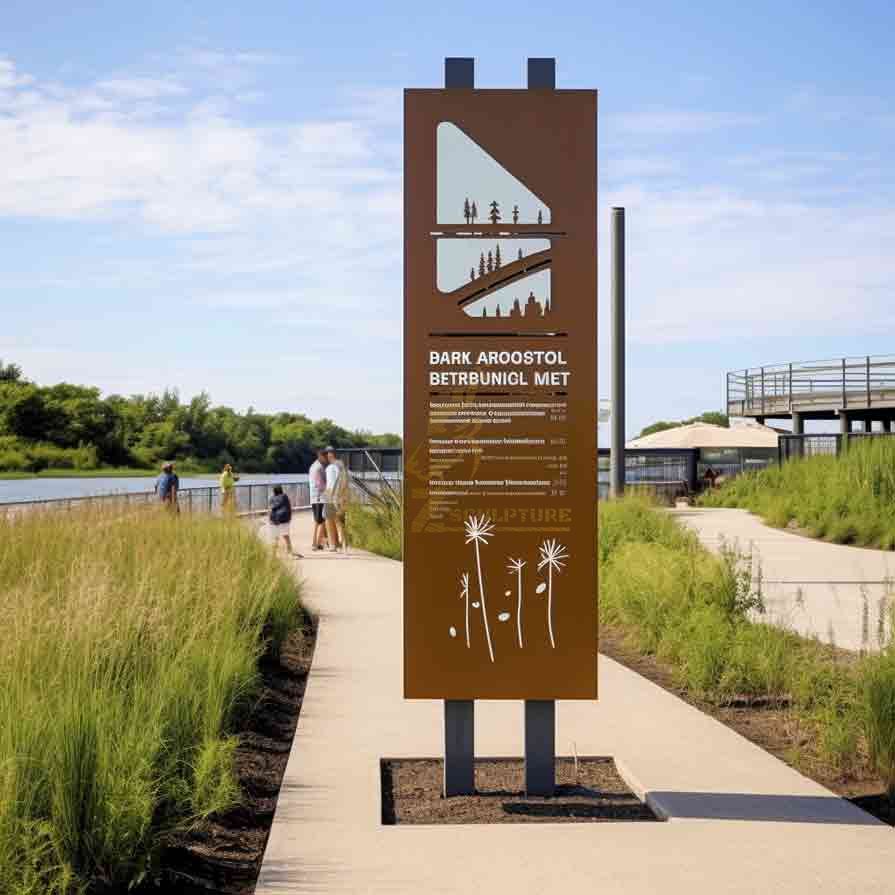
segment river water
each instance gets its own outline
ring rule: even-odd
[[[151,477],[112,477],[74,478],[43,478],[8,480],[0,480],[0,503],[22,502],[115,494],[149,492],[153,490],[155,480]],[[239,485],[307,481],[307,473],[259,475],[240,475]],[[217,477],[195,477],[180,475],[180,488],[212,487],[217,485]]]

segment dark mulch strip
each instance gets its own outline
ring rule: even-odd
[[[159,875],[155,887],[145,889],[145,894],[162,892],[171,895],[249,895],[254,891],[300,712],[313,653],[316,632],[309,618],[304,629],[294,632],[283,645],[279,657],[268,655],[261,659],[262,688],[257,702],[239,733],[240,739],[235,758],[237,780],[244,797],[240,804],[224,814],[214,816],[188,831],[172,836],[162,849]]]
[[[476,795],[442,798],[443,761],[439,759],[383,759],[381,766],[384,824],[454,824],[568,822],[657,821],[656,816],[631,791],[619,775],[612,759],[587,757],[578,759],[577,773],[574,758],[558,758],[556,765],[557,789],[554,797],[526,797],[524,793],[524,764],[522,759],[477,759],[475,765]]]
[[[720,721],[796,770],[850,801],[884,822],[895,825],[895,818],[890,816],[883,781],[868,771],[861,757],[856,757],[853,767],[843,770],[824,762],[817,752],[814,732],[800,723],[796,715],[786,705],[742,699],[733,700],[730,705],[719,705],[697,698],[677,683],[672,668],[654,656],[641,654],[627,642],[624,632],[602,623],[599,638],[600,652],[638,673],[702,711]]]

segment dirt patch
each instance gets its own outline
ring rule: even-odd
[[[554,797],[526,797],[524,793],[524,763],[522,759],[477,759],[475,765],[476,795],[442,798],[443,761],[439,759],[382,759],[383,824],[454,824],[560,822],[657,821],[650,809],[636,797],[619,775],[612,758],[578,758],[558,758],[556,765],[557,789]]]
[[[168,895],[251,895],[254,891],[301,708],[312,657],[315,638],[313,622],[309,619],[303,629],[294,632],[285,642],[278,657],[267,655],[260,662],[262,685],[257,702],[239,732],[240,740],[235,759],[237,781],[244,796],[240,804],[224,814],[213,816],[190,830],[172,836],[162,849],[155,886],[141,889],[144,894],[163,892]]]
[[[636,672],[695,707],[720,721],[796,770],[837,794],[848,799],[869,813],[889,824],[895,824],[895,819],[890,815],[882,781],[868,770],[863,755],[858,755],[848,769],[836,768],[821,758],[815,745],[816,733],[799,720],[798,716],[785,704],[738,700],[729,705],[718,705],[695,697],[677,683],[672,668],[653,656],[642,654],[628,643],[623,632],[604,624],[600,628],[599,646],[600,652]]]

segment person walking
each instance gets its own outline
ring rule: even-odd
[[[167,462],[162,465],[162,470],[155,483],[155,492],[158,498],[169,512],[175,513],[179,511],[177,499],[179,488],[179,480],[172,462]]]
[[[239,481],[239,477],[233,473],[232,465],[228,463],[224,465],[219,481],[222,511],[226,515],[234,515],[236,510],[235,489],[235,483]]]
[[[273,534],[273,544],[275,553],[282,538],[286,546],[288,554],[298,558],[303,558],[293,550],[290,533],[291,528],[292,510],[291,503],[282,486],[276,485],[273,490],[269,506],[269,521]]]
[[[322,543],[326,535],[326,531],[324,515],[324,494],[326,490],[326,476],[325,472],[327,461],[326,452],[322,447],[316,450],[317,457],[310,467],[308,472],[309,478],[310,501],[312,510],[314,526],[312,541],[312,550],[316,551],[324,549]]]
[[[327,487],[325,493],[325,519],[331,550],[342,549],[347,552],[347,542],[345,528],[345,516],[348,486],[348,475],[343,463],[339,460],[333,447],[327,446],[326,451],[328,464],[325,471]]]

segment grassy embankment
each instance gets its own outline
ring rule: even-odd
[[[881,776],[895,797],[895,647],[890,645],[877,656],[854,657],[760,621],[761,601],[732,553],[716,557],[701,546],[694,534],[682,529],[672,518],[634,498],[600,505],[600,622],[618,627],[641,652],[655,655],[672,667],[681,685],[698,697],[720,705],[738,698],[789,706],[793,720],[805,731],[808,748],[822,760],[842,770],[863,762]]]
[[[233,774],[234,730],[249,708],[259,680],[258,661],[265,649],[276,649],[303,618],[294,580],[253,535],[237,524],[206,517],[171,517],[162,511],[127,513],[87,509],[69,513],[35,513],[0,521],[0,823],[0,892],[4,895],[66,895],[85,891],[90,883],[122,892],[149,871],[165,834],[233,804],[239,797]]]
[[[702,506],[743,508],[760,515],[770,526],[785,527],[794,524],[812,536],[846,544],[895,549],[895,439],[853,439],[841,456],[816,456],[775,465],[756,473],[745,474],[704,495],[701,500]]]
[[[794,723],[803,731],[807,762],[820,761],[845,774],[861,763],[884,780],[895,798],[895,646],[889,645],[879,656],[855,657],[761,621],[762,600],[733,551],[717,556],[702,547],[696,536],[642,498],[630,497],[620,501],[601,501],[599,515],[600,620],[623,635],[640,653],[654,655],[672,668],[680,685],[699,699],[719,705],[741,700],[787,708]],[[394,558],[401,557],[400,515],[377,506],[355,508],[354,542]]]

